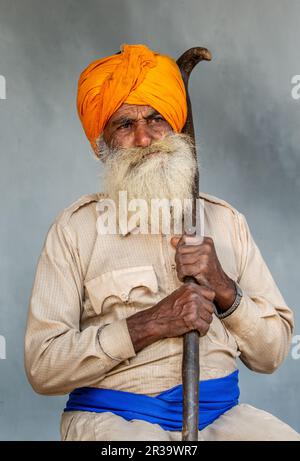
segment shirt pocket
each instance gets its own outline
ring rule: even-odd
[[[114,270],[104,273],[85,283],[86,288],[90,301],[92,307],[96,314],[109,314],[114,310],[118,313],[119,309],[124,310],[125,307],[130,308],[134,311],[150,307],[157,303],[159,299],[158,288],[158,282],[156,273],[152,265],[147,266],[141,266],[131,267]],[[116,315],[117,319],[123,317],[123,315]]]

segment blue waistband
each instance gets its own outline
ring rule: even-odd
[[[182,385],[178,385],[154,397],[122,391],[85,387],[76,389],[71,392],[64,411],[86,411],[99,413],[104,412],[111,412],[124,418],[129,421],[135,419],[144,420],[155,424],[159,424],[163,429],[171,431],[182,431],[183,398]],[[199,394],[200,398],[199,407],[199,430],[201,430],[218,418],[221,415],[233,407],[238,404],[239,393],[238,378],[238,369],[235,372],[225,377],[203,381],[199,381]]]

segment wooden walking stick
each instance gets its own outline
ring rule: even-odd
[[[187,333],[184,336],[182,367],[183,393],[183,418],[182,441],[198,441],[199,403],[199,332],[195,330]],[[182,132],[187,134],[192,138],[194,146],[192,150],[197,161],[197,155],[195,145],[195,137],[191,103],[188,91],[188,85],[190,74],[197,63],[203,60],[210,61],[212,58],[211,53],[206,48],[194,47],[184,52],[176,62],[179,67],[182,75],[186,90],[188,110],[187,120]],[[196,226],[196,200],[198,195],[199,185],[199,173],[197,169],[195,179],[193,193],[193,226]],[[185,283],[197,283],[196,279],[191,276],[187,276],[183,279]]]

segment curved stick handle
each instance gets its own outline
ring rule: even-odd
[[[188,134],[193,140],[195,142],[194,124],[193,123],[192,108],[188,90],[188,87],[190,75],[195,66],[200,62],[204,60],[209,61],[212,59],[212,55],[208,49],[201,47],[193,47],[188,50],[181,55],[176,62],[181,72],[182,77],[185,85],[187,97],[188,113],[187,119],[184,127],[183,128],[182,132]]]
[[[184,334],[182,367],[183,395],[183,418],[182,441],[198,441],[199,403],[199,334],[197,330]],[[194,147],[193,152],[197,161],[197,155],[195,145],[195,136],[192,112],[192,108],[188,90],[189,77],[193,69],[200,61],[205,60],[210,61],[212,58],[210,51],[205,48],[199,47],[195,47],[188,50],[176,61],[180,69],[185,86],[187,99],[188,113],[186,122],[182,132],[187,134],[192,138]],[[199,172],[197,171],[195,176],[194,187],[193,224],[196,225],[196,200],[198,193]],[[198,283],[194,277],[188,276],[184,279],[184,283]]]

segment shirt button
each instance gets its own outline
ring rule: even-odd
[[[176,269],[176,264],[171,264],[171,266],[173,270]]]
[[[128,302],[129,298],[129,295],[127,294],[128,293],[122,292],[120,296],[121,298],[124,302]]]

